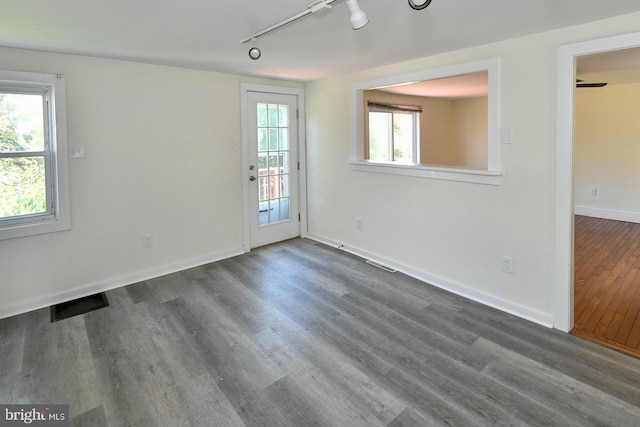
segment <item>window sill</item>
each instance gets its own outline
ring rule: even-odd
[[[420,164],[415,165],[374,162],[363,160],[348,161],[354,171],[397,175],[424,178],[445,180],[490,185],[500,185],[503,172],[498,170],[484,170],[460,167],[451,167]]]
[[[70,221],[68,217],[52,219],[31,222],[27,222],[20,224],[6,225],[4,226],[0,225],[0,241],[43,234],[71,230]]]

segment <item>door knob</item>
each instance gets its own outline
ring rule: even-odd
[[[250,176],[249,179],[251,181],[255,181],[256,180],[255,176]]]

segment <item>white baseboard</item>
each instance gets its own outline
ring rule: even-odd
[[[474,301],[508,313],[533,322],[549,328],[553,328],[553,320],[552,315],[544,313],[521,306],[472,288],[435,275],[424,272],[397,262],[393,260],[384,258],[366,251],[359,248],[350,246],[316,234],[310,233],[305,237],[324,244],[335,247],[348,252],[365,259],[369,259],[379,263],[393,268],[407,275],[434,286]]]
[[[110,290],[191,268],[228,258],[244,253],[244,248],[239,248],[233,250],[215,253],[167,265],[93,283],[60,292],[42,296],[35,298],[0,307],[0,319],[47,307],[67,301]]]
[[[575,206],[574,211],[575,214],[585,216],[622,221],[636,223],[640,223],[640,213],[610,210],[597,208],[593,208],[581,206]]]

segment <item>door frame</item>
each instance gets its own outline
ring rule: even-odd
[[[560,46],[557,55],[557,94],[556,127],[555,208],[554,275],[553,316],[553,327],[567,333],[573,328],[574,322],[574,199],[573,176],[574,139],[576,58],[587,55],[640,47],[640,31],[622,35],[597,39]]]
[[[248,118],[247,114],[248,102],[247,96],[249,92],[256,92],[289,95],[295,96],[297,100],[298,121],[297,125],[297,143],[299,167],[298,172],[298,206],[300,217],[298,228],[300,237],[307,237],[307,196],[306,173],[306,130],[304,89],[271,85],[248,83],[241,83],[240,88],[241,94],[241,100],[240,104],[241,110],[241,173],[240,178],[242,185],[243,207],[243,248],[245,253],[251,252],[251,236],[249,182],[248,178],[249,174],[247,167],[250,163],[249,155]]]

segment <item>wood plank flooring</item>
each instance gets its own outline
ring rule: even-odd
[[[576,216],[575,223],[574,276],[574,287],[575,327],[572,333],[576,335],[627,353],[640,358],[640,224],[581,216]]]
[[[50,324],[48,309],[0,320],[0,403],[67,403],[75,426],[478,426],[486,425],[577,426],[640,426],[640,360],[578,338],[531,323],[437,289],[399,273],[388,273],[344,252],[307,240],[294,240],[253,251],[248,254],[110,291],[110,307]]]

